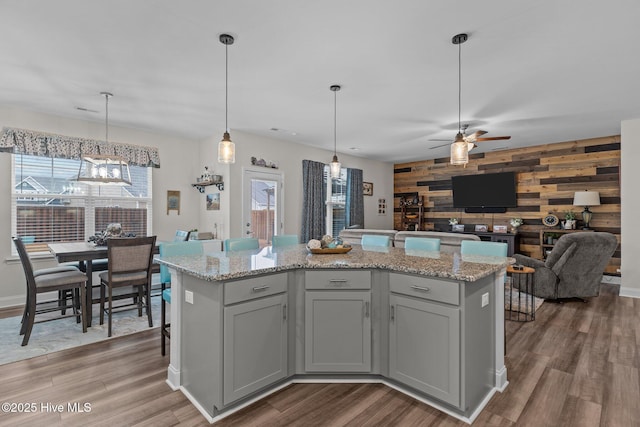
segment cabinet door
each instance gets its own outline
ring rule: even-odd
[[[224,383],[223,388],[225,405],[273,383],[287,376],[287,294],[281,294],[230,306],[224,308]]]
[[[305,297],[305,371],[310,372],[371,372],[371,314],[370,293],[363,291],[307,291]]]
[[[390,377],[443,401],[456,406],[460,406],[460,314],[457,308],[443,306],[423,300],[419,300],[392,294],[390,298],[390,340],[389,369]]]

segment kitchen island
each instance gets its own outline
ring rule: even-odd
[[[347,254],[309,254],[304,244],[287,248],[231,253],[218,252],[197,256],[165,257],[158,261],[170,267],[172,282],[170,360],[167,383],[175,390],[181,390],[211,423],[293,382],[323,381],[382,382],[470,424],[496,391],[501,391],[508,385],[504,363],[504,274],[510,258],[471,256],[390,248],[369,248],[356,246]]]

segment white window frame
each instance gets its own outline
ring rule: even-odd
[[[112,205],[125,205],[135,201],[137,205],[141,203],[146,205],[147,216],[146,231],[146,235],[152,235],[153,212],[152,193],[153,195],[152,168],[146,167],[147,191],[147,196],[142,197],[106,196],[101,196],[99,186],[85,185],[81,186],[86,190],[81,194],[65,194],[63,198],[71,200],[84,200],[85,204],[81,205],[84,209],[84,241],[87,241],[89,237],[95,234],[95,210],[97,207],[104,206],[104,200],[108,201]],[[24,193],[16,192],[16,161],[21,154],[11,154],[11,189],[10,193],[11,217],[11,230],[12,236],[17,236],[17,223],[18,217],[17,213],[18,203],[18,198],[24,197]],[[11,255],[18,255],[15,246],[11,243]]]

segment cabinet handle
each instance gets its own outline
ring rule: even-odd
[[[369,316],[369,304],[370,304],[367,300],[365,303],[365,317],[368,318]]]
[[[411,288],[418,291],[423,292],[430,292],[430,288],[426,287],[416,286],[418,285],[412,285]]]
[[[258,292],[263,291],[269,288],[269,286],[267,285],[263,285],[261,286],[253,287],[252,290],[254,292]]]
[[[287,304],[284,304],[283,307],[283,320],[287,320]]]
[[[396,306],[392,305],[390,307],[390,318],[392,322],[395,321],[395,307]]]

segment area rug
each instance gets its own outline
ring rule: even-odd
[[[544,299],[536,297],[525,292],[521,292],[517,289],[511,290],[509,286],[505,286],[505,291],[504,306],[506,311],[511,311],[512,316],[507,315],[507,318],[516,318],[518,314],[523,314],[527,316],[534,314],[542,305],[544,303]],[[531,300],[533,298],[533,305],[531,301]],[[534,309],[532,311],[532,304]]]
[[[27,346],[21,347],[23,336],[19,335],[21,323],[21,316],[0,319],[0,365],[30,358],[58,351],[118,337],[149,329],[147,317],[143,310],[143,317],[138,317],[136,310],[114,312],[112,324],[112,337],[107,337],[108,326],[106,317],[103,325],[99,325],[99,307],[94,304],[93,311],[92,326],[88,328],[86,333],[82,333],[82,326],[76,322],[76,318],[72,317],[36,324],[34,326]],[[154,327],[158,328],[160,324],[160,313],[161,297],[152,297],[152,315]]]

